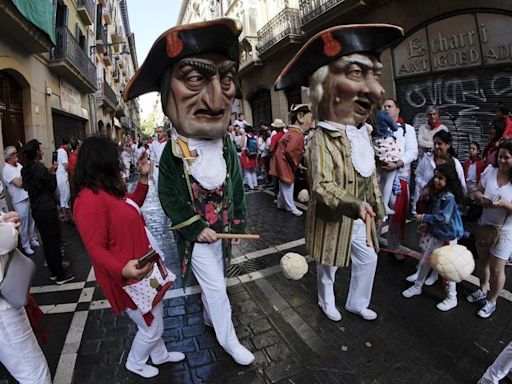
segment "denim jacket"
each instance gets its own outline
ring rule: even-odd
[[[460,239],[464,232],[461,216],[454,195],[450,192],[445,192],[438,195],[432,196],[431,206],[433,206],[432,213],[423,215],[421,221],[430,224],[430,227],[432,236],[439,240],[446,241]]]

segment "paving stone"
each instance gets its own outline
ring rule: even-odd
[[[184,337],[186,338],[203,335],[205,332],[205,327],[207,327],[203,324],[198,324],[200,325],[195,325],[184,327],[180,330],[182,331]]]
[[[164,318],[164,328],[166,329],[179,328],[183,327],[184,320],[183,317],[166,317],[168,318]]]
[[[162,338],[163,336],[164,341],[167,342],[177,341],[182,339],[182,333],[180,328],[174,328],[170,329],[165,329]]]
[[[275,331],[272,330],[255,336],[252,339],[257,350],[259,350],[272,345],[275,344],[280,341],[280,337],[278,335]]]
[[[166,345],[168,350],[179,351],[185,353],[196,351],[196,345],[194,339],[187,339],[183,340],[174,342],[167,342]]]
[[[268,330],[272,328],[271,324],[269,323],[268,319],[264,318],[263,318],[253,322],[249,325],[252,331],[256,334],[261,333]]]
[[[286,378],[293,376],[299,375],[302,371],[302,365],[296,361],[290,360],[292,361],[284,361],[278,364],[274,365],[264,368],[264,372],[271,383],[276,383]]]
[[[210,364],[213,362],[213,358],[211,354],[208,350],[202,350],[202,351],[187,353],[187,361],[190,367],[194,367],[193,368],[208,364]]]
[[[179,306],[174,306],[166,308],[165,311],[166,316],[170,316],[171,317],[176,316],[183,315],[186,313],[185,310],[185,306],[181,305]]]

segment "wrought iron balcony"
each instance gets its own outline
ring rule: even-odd
[[[107,27],[105,26],[98,25],[96,29],[96,42],[95,51],[98,53],[107,53],[108,48],[108,44]]]
[[[51,52],[50,57],[51,61],[49,65],[55,71],[63,76],[73,84],[80,90],[87,93],[93,93],[96,89],[96,67],[75,39],[67,27],[56,27],[56,38],[57,42],[56,46]]]
[[[85,25],[91,25],[94,23],[95,13],[95,8],[96,8],[93,0],[78,0],[77,5],[77,10],[79,15],[82,19]]]
[[[300,16],[302,25],[307,24],[319,16],[329,11],[333,8],[343,3],[347,3],[349,0],[300,0],[299,6],[300,12]]]
[[[118,105],[117,97],[114,91],[110,86],[106,80],[98,80],[98,91],[96,95],[99,100],[100,105],[105,105],[113,110],[117,110],[117,103]]]
[[[257,46],[257,52],[261,55],[282,40],[288,37],[292,41],[301,36],[299,10],[290,8],[286,8],[273,18],[259,30],[257,34],[259,42]]]

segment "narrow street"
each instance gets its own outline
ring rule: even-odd
[[[475,288],[476,277],[458,285],[459,306],[445,314],[437,310],[434,305],[443,298],[440,282],[425,289],[423,295],[407,300],[399,293],[409,285],[403,278],[413,272],[416,261],[410,257],[401,263],[382,251],[380,255],[371,307],[380,315],[375,322],[367,322],[343,309],[349,282],[349,269],[339,270],[336,288],[337,303],[344,318],[335,324],[325,317],[316,304],[316,271],[314,262],[309,263],[310,271],[299,281],[286,280],[280,272],[279,261],[283,254],[290,251],[305,254],[304,237],[305,216],[297,217],[275,208],[270,190],[247,193],[250,232],[261,234],[261,241],[248,241],[235,248],[228,283],[235,327],[242,343],[256,354],[257,362],[247,368],[237,365],[217,344],[213,330],[204,325],[199,289],[195,280],[185,292],[180,281],[166,295],[164,336],[168,349],[183,351],[187,357],[183,363],[160,365],[160,375],[144,383],[323,383],[361,384],[436,383],[475,383],[511,337],[512,311],[510,278],[496,312],[490,319],[484,320],[475,316],[479,306],[467,302],[464,297]],[[96,285],[93,271],[78,234],[73,226],[65,224],[63,238],[69,243],[65,254],[78,278],[73,283],[57,286],[50,283],[48,270],[43,265],[41,250],[34,256],[39,269],[31,292],[45,313],[45,323],[51,337],[43,347],[55,383],[140,383],[141,379],[123,368],[136,327],[126,316],[113,314],[101,291]],[[150,229],[163,246],[169,268],[177,273],[178,264],[173,237],[164,227],[164,218],[152,189],[142,210]],[[14,382],[3,368],[0,372],[0,383]],[[414,249],[415,236],[410,232],[404,244]]]

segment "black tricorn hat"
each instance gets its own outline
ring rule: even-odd
[[[403,29],[397,26],[386,24],[355,24],[353,25],[341,25],[329,28],[311,37],[306,43],[295,55],[289,63],[283,70],[275,82],[275,89],[279,90],[294,86],[307,86],[309,77],[319,68],[340,57],[356,53],[371,53],[379,57],[381,52],[390,44],[403,36]]]
[[[160,90],[160,80],[166,70],[181,59],[199,54],[216,53],[224,55],[229,59],[235,61],[238,66],[240,51],[238,37],[243,29],[240,21],[230,18],[220,18],[209,21],[177,26],[170,29],[159,36],[151,48],[145,61],[128,83],[122,97],[127,101],[146,93]]]

